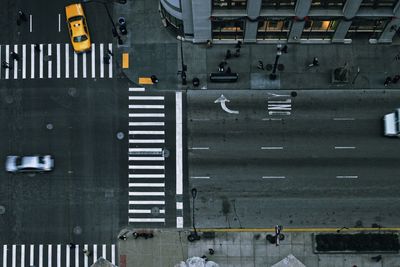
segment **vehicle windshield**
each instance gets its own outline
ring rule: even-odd
[[[80,35],[82,36],[77,36],[73,38],[74,40],[74,42],[80,42],[85,41],[89,38],[85,35]]]
[[[83,20],[83,16],[74,16],[76,17],[72,17],[67,21],[72,22],[82,20]]]

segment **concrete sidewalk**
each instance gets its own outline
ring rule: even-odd
[[[209,74],[218,70],[218,65],[224,58],[227,50],[235,51],[235,44],[214,44],[211,48],[207,48],[205,44],[194,44],[190,42],[183,42],[184,62],[187,66],[187,72],[188,84],[182,88],[194,88],[190,81],[195,77],[200,78],[200,86],[195,89],[325,89],[348,88],[371,89],[384,88],[385,77],[400,74],[400,61],[395,60],[395,56],[400,53],[400,46],[394,44],[390,45],[377,45],[369,44],[367,40],[358,40],[349,45],[343,44],[332,44],[328,45],[314,44],[306,45],[288,44],[288,54],[283,53],[278,62],[284,66],[284,71],[277,71],[278,79],[273,81],[268,78],[271,71],[257,69],[259,59],[265,64],[274,64],[277,49],[275,44],[243,44],[238,58],[233,56],[227,62],[232,71],[239,73],[239,80],[235,83],[211,83],[208,78]],[[159,0],[137,0],[114,5],[114,17],[116,21],[122,16],[127,20],[128,35],[122,37],[124,44],[118,47],[116,54],[117,61],[121,61],[122,53],[129,53],[129,68],[122,70],[131,81],[137,83],[139,77],[149,77],[155,74],[161,82],[153,86],[157,89],[175,90],[181,87],[180,77],[176,72],[181,69],[180,42],[163,24],[158,9]],[[332,83],[332,72],[335,68],[342,67],[346,62],[350,73],[348,83]],[[308,68],[314,57],[318,57],[320,65],[316,67]],[[396,84],[391,84],[385,89],[400,88],[400,81]],[[357,76],[358,67],[360,71]]]
[[[119,242],[120,263],[119,267],[131,267],[138,266],[155,267],[174,266],[182,261],[195,256],[199,257],[206,255],[208,259],[217,263],[222,267],[229,266],[241,266],[245,267],[272,266],[291,254],[307,267],[351,267],[356,266],[361,267],[395,267],[400,266],[400,254],[381,254],[383,259],[379,262],[374,261],[370,258],[378,254],[317,254],[313,253],[312,233],[290,233],[284,232],[285,238],[279,246],[269,243],[266,239],[267,232],[219,232],[215,233],[215,237],[203,238],[197,241],[191,243],[187,241],[188,231],[179,231],[175,229],[163,229],[161,230],[154,230],[154,238],[148,239],[141,238],[135,239],[130,235],[127,240]],[[210,248],[214,250],[214,254],[210,256],[209,251]],[[283,266],[292,266],[290,265],[280,265]]]

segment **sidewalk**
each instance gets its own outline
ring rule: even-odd
[[[130,235],[126,241],[120,240],[119,244],[120,262],[120,267],[131,267],[138,266],[155,267],[174,266],[182,261],[195,256],[199,257],[206,255],[209,260],[217,263],[220,267],[235,266],[249,267],[268,266],[272,266],[291,254],[307,267],[353,267],[354,265],[358,267],[395,267],[400,266],[400,254],[382,254],[382,261],[376,262],[370,259],[378,254],[317,254],[313,253],[312,233],[288,233],[284,232],[285,238],[278,247],[266,241],[266,232],[219,232],[215,233],[215,237],[205,238],[204,237],[197,241],[191,243],[187,241],[188,231],[179,231],[175,229],[154,230],[154,238],[148,239],[141,238],[135,239]],[[216,252],[212,255],[208,254],[211,247]],[[279,265],[282,266],[293,266],[291,265]]]
[[[384,81],[387,76],[393,76],[400,73],[400,61],[393,60],[395,56],[400,53],[400,45],[378,45],[368,44],[368,40],[359,40],[350,45],[341,44],[321,45],[316,44],[304,45],[288,44],[288,54],[283,53],[279,60],[279,64],[283,64],[284,68],[282,72],[277,71],[278,79],[272,82],[268,76],[271,71],[257,69],[258,61],[273,65],[276,57],[276,44],[243,44],[239,58],[233,57],[227,60],[232,72],[239,73],[239,80],[235,83],[210,83],[208,77],[211,72],[217,72],[219,63],[223,60],[228,49],[235,53],[235,44],[214,44],[211,48],[207,48],[205,44],[195,44],[187,41],[183,43],[184,62],[187,66],[187,76],[188,84],[182,88],[194,88],[190,81],[197,76],[200,80],[200,86],[195,89],[325,89],[348,88],[371,89],[384,89]],[[121,61],[122,53],[129,53],[129,68],[122,71],[132,82],[137,83],[139,77],[149,77],[155,74],[159,79],[159,83],[152,87],[159,89],[175,90],[181,87],[180,77],[176,72],[181,69],[180,48],[180,42],[162,23],[158,8],[158,0],[138,0],[114,5],[114,17],[116,22],[120,16],[125,17],[127,23],[128,35],[122,37],[124,44],[118,47],[116,54],[117,60]],[[348,82],[343,84],[333,84],[331,76],[335,68],[342,67],[346,62],[350,73]],[[318,57],[320,65],[316,67],[308,68],[314,57]],[[387,89],[400,89],[400,81],[396,84],[390,84]],[[356,75],[358,67],[361,70],[357,78]]]

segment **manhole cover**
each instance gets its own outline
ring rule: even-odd
[[[76,226],[75,228],[74,226],[73,232],[75,235],[79,235],[82,234],[82,228],[80,226]]]
[[[153,207],[151,210],[152,215],[157,215],[161,212],[160,211],[158,207]]]
[[[0,215],[4,214],[6,210],[4,206],[0,206]]]
[[[120,140],[122,140],[124,137],[124,133],[122,132],[118,132],[117,134],[117,138]]]
[[[53,124],[50,123],[46,125],[46,127],[48,130],[52,130],[53,128]]]
[[[169,150],[164,148],[163,150],[163,154],[162,154],[164,158],[168,158],[170,154]]]

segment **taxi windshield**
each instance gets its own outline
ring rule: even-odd
[[[87,40],[89,38],[85,35],[80,35],[82,36],[77,36],[73,38],[74,40],[74,42],[82,42]]]

